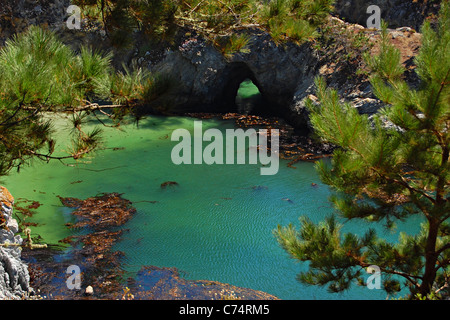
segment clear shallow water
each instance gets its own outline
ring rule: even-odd
[[[136,216],[123,227],[130,230],[114,248],[126,254],[124,268],[130,272],[135,272],[145,265],[164,267],[175,267],[181,270],[186,278],[212,280],[264,291],[284,299],[385,299],[383,292],[355,286],[352,290],[343,294],[330,294],[324,289],[302,285],[295,280],[297,273],[306,267],[289,258],[276,242],[271,232],[279,224],[298,223],[298,216],[307,215],[315,221],[319,221],[332,212],[327,200],[329,189],[321,184],[311,163],[296,163],[297,170],[286,167],[286,162],[281,161],[279,173],[274,176],[260,176],[260,165],[174,165],[170,157],[172,148],[178,143],[170,140],[171,133],[177,128],[185,128],[193,132],[194,118],[149,117],[139,123],[139,128],[132,124],[122,126],[123,130],[104,128],[105,149],[98,152],[86,162],[73,167],[53,161],[48,164],[37,162],[31,167],[24,168],[19,174],[13,173],[2,182],[19,201],[23,198],[39,201],[42,205],[35,216],[27,220],[41,223],[31,231],[40,234],[47,243],[54,243],[70,234],[63,224],[72,220],[70,211],[62,206],[57,196],[85,198],[104,192],[117,192],[132,201],[137,210]],[[234,127],[231,122],[203,120],[203,128],[213,127],[223,130]],[[60,143],[64,141],[68,131],[65,120],[55,121]],[[360,232],[370,225],[352,223],[346,223],[344,231]],[[399,229],[415,233],[418,229],[417,221],[411,221]],[[160,184],[167,181],[176,181],[180,186],[161,190]],[[380,227],[379,232],[395,241],[397,235],[384,233]],[[316,183],[318,187],[312,187],[310,183]],[[61,150],[67,147],[59,144]]]

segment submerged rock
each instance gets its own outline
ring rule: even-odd
[[[181,277],[179,271],[175,268],[162,268],[151,266],[153,267],[144,267],[139,271],[135,281],[129,289],[132,293],[135,300],[147,299],[170,300],[267,300],[278,300],[278,298],[270,294],[264,292],[246,288],[238,287],[232,285],[214,281],[200,280],[187,280]]]
[[[119,241],[124,230],[120,228],[130,219],[136,211],[131,202],[117,193],[106,193],[97,196],[88,198],[84,200],[70,197],[59,197],[63,205],[74,209],[72,215],[76,217],[76,222],[66,224],[66,226],[77,231],[73,235],[61,240],[61,243],[70,244],[69,248],[58,245],[50,245],[48,249],[37,252],[26,250],[25,254],[30,266],[31,274],[31,281],[34,287],[39,290],[41,296],[50,299],[116,299],[122,290],[121,282],[124,272],[121,267],[123,254],[119,251],[113,250],[114,244]],[[67,271],[73,265],[77,266],[81,272],[81,287],[77,289],[67,285],[68,278]]]
[[[283,46],[278,46],[274,43],[269,35],[258,30],[249,31],[251,39],[248,52],[235,54],[231,58],[223,56],[214,46],[199,38],[188,39],[176,50],[169,51],[163,59],[153,67],[153,71],[171,75],[177,85],[166,98],[171,104],[171,110],[178,112],[206,112],[210,113],[231,112],[237,112],[239,107],[236,103],[236,96],[242,82],[249,79],[257,86],[261,94],[257,110],[252,111],[257,114],[270,114],[282,117],[288,121],[300,130],[307,129],[304,111],[294,109],[293,97],[296,92],[302,92],[313,84],[318,59],[310,44],[305,44],[300,46],[290,43]]]

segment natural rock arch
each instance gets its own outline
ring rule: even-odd
[[[241,84],[248,79],[252,81],[254,85],[258,88],[264,101],[267,99],[264,94],[264,90],[259,83],[257,78],[250,68],[243,62],[234,62],[229,64],[224,72],[225,81],[226,81],[221,93],[218,94],[216,103],[214,104],[218,105],[222,104],[224,109],[231,112],[233,111],[235,112],[239,111],[236,102],[236,97]],[[267,107],[266,105],[258,105],[259,110],[255,110],[261,114],[265,111],[260,108]]]
[[[208,112],[215,113],[236,111],[235,97],[240,84],[246,79],[251,79],[258,88],[265,102],[261,110],[256,111],[282,117],[289,122],[299,131],[308,131],[308,121],[303,102],[308,93],[312,88],[314,76],[317,74],[318,58],[308,42],[302,45],[289,44],[277,46],[271,39],[269,35],[263,33],[253,35],[250,42],[248,53],[237,53],[230,58],[226,58],[212,46],[198,39],[192,39],[184,42],[177,51],[172,51],[155,67],[153,71],[170,74],[176,84],[174,90],[166,97],[172,105],[172,110],[182,112]]]

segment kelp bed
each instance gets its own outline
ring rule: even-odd
[[[330,156],[330,155],[334,147],[328,144],[318,143],[309,137],[299,135],[295,134],[294,129],[282,120],[278,118],[267,118],[255,115],[248,115],[237,113],[228,113],[224,114],[216,113],[189,113],[185,116],[202,119],[209,119],[216,118],[224,120],[233,120],[238,127],[243,128],[259,128],[271,130],[272,129],[279,129],[279,155],[281,159],[290,160],[288,167],[295,168],[293,165],[297,162],[304,161],[314,162],[318,159]]]
[[[124,273],[121,264],[122,252],[112,250],[113,245],[118,241],[125,230],[121,228],[133,215],[136,211],[129,200],[123,199],[119,193],[108,193],[89,198],[85,200],[59,197],[64,206],[75,209],[72,213],[76,218],[77,222],[65,224],[67,228],[74,229],[75,234],[59,241],[70,246],[58,245],[49,245],[47,250],[24,250],[22,255],[29,265],[31,285],[41,297],[51,299],[68,299],[85,298],[84,289],[89,285],[95,289],[93,297],[98,298],[113,299],[117,298],[122,290]],[[66,270],[71,264],[79,267],[81,271],[82,287],[78,290],[70,290],[66,284],[66,280],[72,274],[66,274]]]
[[[129,231],[123,228],[126,222],[130,220],[136,211],[131,202],[117,193],[106,193],[84,200],[59,197],[65,207],[73,208],[72,214],[77,220],[73,223],[69,223],[65,226],[74,230],[75,234],[60,241],[62,244],[55,245],[49,244],[47,248],[35,250],[24,248],[22,258],[29,264],[30,280],[30,285],[35,291],[37,297],[41,299],[67,300],[90,299],[124,299],[145,300],[198,299],[202,300],[221,299],[242,299],[255,300],[278,299],[270,294],[250,289],[237,287],[213,281],[201,280],[187,280],[182,278],[177,268],[163,268],[152,266],[143,266],[137,274],[133,276],[127,275],[122,267],[123,253],[113,250],[113,245],[120,240],[122,233]],[[72,273],[66,273],[70,265],[77,265],[81,271],[81,289],[69,289],[66,283]],[[86,294],[86,286],[90,286],[94,289],[92,294]]]

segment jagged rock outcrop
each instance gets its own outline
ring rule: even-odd
[[[22,244],[22,239],[19,235],[15,235],[18,231],[18,225],[16,220],[12,218],[14,199],[6,188],[0,186],[0,268],[0,299],[20,299],[29,292],[29,283],[30,279],[27,266],[21,259],[21,249],[18,245]]]
[[[239,86],[244,80],[249,79],[258,87],[264,101],[263,110],[254,110],[255,113],[267,113],[280,116],[286,119],[299,129],[306,125],[304,115],[293,109],[294,103],[292,98],[300,99],[304,97],[302,89],[310,87],[313,82],[318,61],[318,58],[309,44],[300,45],[288,44],[284,46],[277,46],[270,38],[268,34],[255,31],[252,36],[246,53],[237,53],[228,58],[223,56],[218,50],[211,45],[206,43],[200,38],[187,39],[179,46],[178,50],[170,51],[162,61],[153,68],[154,71],[170,74],[176,84],[176,88],[168,98],[175,109],[180,108],[189,112],[234,112],[238,110],[235,100]]]

